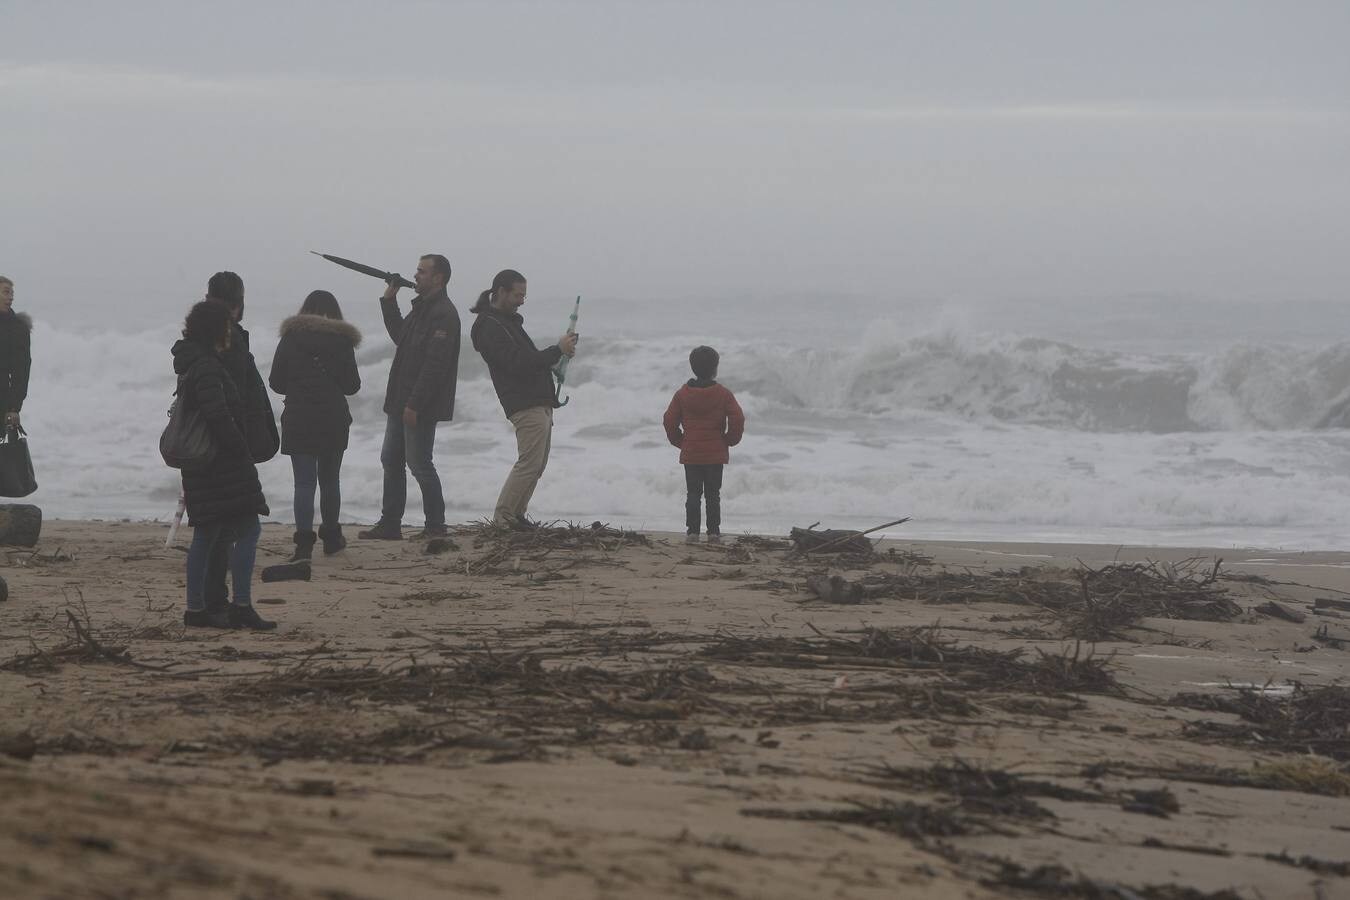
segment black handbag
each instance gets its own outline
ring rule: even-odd
[[[21,426],[14,425],[7,428],[0,442],[0,496],[11,497],[24,497],[38,489],[28,447],[26,433]]]
[[[187,470],[206,468],[214,459],[217,449],[205,418],[199,409],[187,407],[180,393],[185,377],[179,377],[179,391],[175,391],[175,400],[169,411],[169,421],[160,437],[160,452],[167,466],[178,469]]]
[[[280,436],[268,393],[255,366],[250,365],[249,384],[243,398],[245,409],[244,432],[253,463],[265,462],[276,456],[280,449]]]

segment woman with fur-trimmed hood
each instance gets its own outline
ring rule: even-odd
[[[31,339],[32,321],[27,315],[13,312],[14,288],[12,280],[0,275],[0,412],[3,416],[5,428],[20,425],[20,412],[27,395],[31,365]]]
[[[295,484],[294,503],[296,550],[292,560],[310,559],[316,539],[314,528],[314,489],[319,490],[321,524],[316,538],[322,540],[325,554],[335,554],[347,545],[340,528],[340,470],[352,420],[346,397],[358,393],[361,383],[354,353],[362,338],[356,327],[344,321],[337,299],[328,291],[314,291],[306,298],[298,314],[283,321],[268,381],[272,389],[286,398],[281,420],[281,453],[291,456]]]

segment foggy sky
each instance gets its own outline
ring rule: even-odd
[[[70,3],[0,0],[0,271],[18,282],[19,309],[142,327],[177,318],[217,268],[244,274],[252,300],[294,307],[310,288],[327,287],[344,299],[376,296],[380,287],[305,254],[313,248],[411,272],[419,252],[444,251],[455,267],[451,296],[466,300],[506,266],[526,273],[533,297],[583,294],[652,304],[686,296],[739,301],[827,293],[873,297],[879,308],[913,299],[1113,298],[1143,292],[1224,300],[1349,299],[1350,251],[1350,2],[1314,2],[674,2],[170,2]]]

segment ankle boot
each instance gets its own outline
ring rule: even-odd
[[[295,551],[290,561],[293,562],[311,559],[314,545],[316,541],[316,533],[311,530],[301,531],[297,530],[294,535]]]
[[[347,544],[340,525],[321,525],[317,532],[323,543],[323,551],[325,555],[333,555],[344,549]]]

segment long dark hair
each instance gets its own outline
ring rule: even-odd
[[[491,288],[480,293],[477,301],[470,311],[474,313],[479,313],[485,310],[491,302],[493,294],[499,290],[510,290],[516,284],[528,280],[522,274],[515,270],[507,269],[499,272],[493,280]]]
[[[300,314],[316,315],[338,320],[344,320],[339,303],[333,294],[324,290],[315,290],[308,295],[299,310]]]

